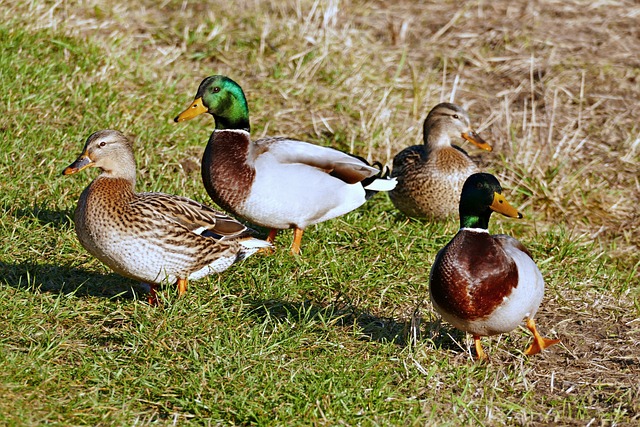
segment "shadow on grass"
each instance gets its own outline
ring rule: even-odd
[[[458,343],[463,334],[455,329],[446,329],[438,322],[425,322],[418,309],[413,312],[410,319],[402,321],[387,317],[380,317],[359,309],[349,304],[333,304],[323,305],[307,301],[301,303],[272,300],[250,302],[251,308],[250,315],[261,321],[268,319],[273,319],[277,321],[284,321],[288,319],[299,322],[317,321],[321,323],[343,327],[355,326],[359,329],[362,339],[367,340],[386,343],[393,343],[402,347],[418,342],[425,338],[429,338],[437,348],[445,350],[453,350],[462,351]]]
[[[74,211],[64,211],[47,209],[37,205],[33,206],[34,207],[17,209],[13,214],[16,219],[27,218],[35,218],[40,223],[44,225],[49,224],[59,227],[73,227],[73,219]]]
[[[73,294],[79,297],[87,296],[129,300],[146,295],[142,286],[134,281],[113,273],[107,274],[101,274],[90,272],[77,268],[46,264],[8,264],[0,261],[0,282],[17,289],[27,290],[33,292],[46,292],[64,294]]]

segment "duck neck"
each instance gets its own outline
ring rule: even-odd
[[[431,148],[442,147],[446,147],[451,145],[451,138],[445,126],[441,126],[439,123],[436,123],[432,126],[425,126],[424,131],[424,135],[423,137],[425,145]]]
[[[233,118],[214,115],[216,126],[216,130],[220,130],[237,129],[241,130],[250,131],[250,126],[248,117],[240,118],[233,117]]]
[[[250,131],[249,111],[246,99],[240,88],[240,92],[229,91],[227,97],[222,102],[223,108],[219,108],[220,113],[212,113],[215,120],[217,130],[237,129]]]
[[[110,161],[102,162],[100,168],[102,172],[99,177],[129,182],[132,191],[134,191],[136,182],[136,165],[132,153],[127,153],[122,156],[117,158],[112,162]]]
[[[472,214],[460,212],[460,229],[464,228],[481,229],[487,230],[491,213],[490,209],[488,212],[484,212],[480,215],[476,214]]]

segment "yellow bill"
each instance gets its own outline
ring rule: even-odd
[[[510,205],[502,194],[494,192],[494,196],[493,201],[490,207],[493,211],[497,212],[509,217],[516,218],[521,218],[524,216],[516,210],[512,205]]]
[[[177,116],[174,120],[176,122],[180,122],[192,119],[193,118],[208,111],[208,110],[203,104],[201,96],[200,98],[195,99],[189,107]]]

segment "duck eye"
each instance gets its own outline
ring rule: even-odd
[[[216,93],[220,92],[221,88],[220,90],[220,87],[214,87],[213,90],[214,93]]]
[[[106,146],[106,142],[102,141],[101,143],[100,141],[99,147],[102,148]]]
[[[455,119],[459,119],[460,118],[458,114],[454,114],[452,117]]]

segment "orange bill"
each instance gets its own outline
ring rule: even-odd
[[[493,211],[497,212],[509,217],[516,218],[521,218],[524,216],[516,210],[512,205],[510,205],[502,194],[494,192],[494,196],[493,201],[490,207]]]
[[[492,151],[492,147],[482,138],[481,138],[475,131],[471,130],[460,135],[465,139],[483,150]]]
[[[176,123],[192,119],[193,118],[208,111],[208,110],[203,104],[201,96],[200,98],[195,99],[189,107],[177,116],[174,120]]]
[[[77,173],[93,165],[93,161],[88,157],[87,153],[83,153],[81,156],[76,159],[73,163],[63,170],[62,175],[69,175]]]

